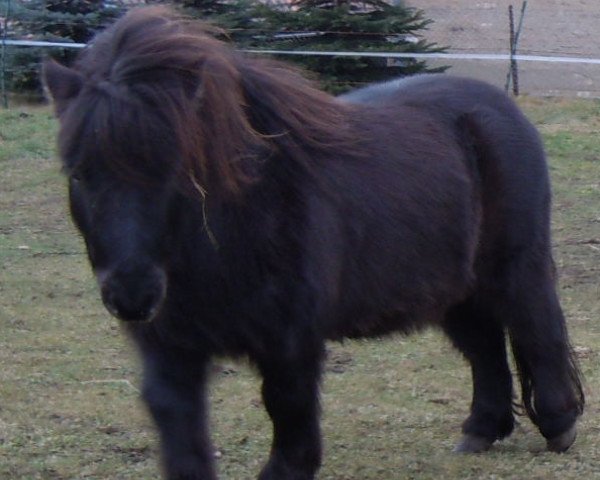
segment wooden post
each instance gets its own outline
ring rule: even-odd
[[[514,72],[516,69],[514,65],[515,43],[514,20],[513,6],[512,4],[508,6],[509,24],[509,51],[510,57],[509,64],[509,68],[506,79],[505,87],[505,91],[508,93],[511,84],[511,80],[514,76]]]
[[[0,50],[0,91],[2,98],[2,104],[4,108],[8,108],[8,96],[6,84],[6,73],[7,65],[6,56],[7,54],[6,41],[8,34],[8,23],[11,10],[11,0],[7,0],[4,20],[2,23],[2,30]]]
[[[510,65],[506,80],[505,89],[508,93],[512,79],[513,92],[515,96],[519,96],[519,90],[518,67],[516,57],[519,39],[522,29],[525,12],[527,5],[527,0],[522,2],[522,3],[519,21],[516,32],[514,26],[514,13],[512,4],[509,7],[509,16],[510,38]]]

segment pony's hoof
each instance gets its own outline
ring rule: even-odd
[[[567,451],[574,442],[577,436],[576,425],[574,425],[569,429],[556,437],[547,440],[547,446],[548,450],[552,452],[561,453]]]
[[[455,453],[481,453],[489,450],[493,443],[493,441],[483,437],[471,434],[464,434],[460,441],[455,447],[453,451]]]

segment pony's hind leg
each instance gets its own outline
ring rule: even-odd
[[[547,440],[549,450],[559,452],[567,450],[575,439],[575,426],[578,416],[583,412],[584,396],[578,369],[572,354],[564,318],[555,289],[553,273],[549,262],[542,266],[533,260],[513,262],[511,270],[514,283],[507,288],[505,301],[501,313],[506,320],[516,363],[519,371],[523,400],[527,413]]]
[[[446,316],[443,326],[444,331],[469,362],[472,370],[473,392],[470,415],[462,425],[463,437],[454,449],[457,453],[477,453],[487,450],[497,440],[509,436],[515,426],[512,408],[512,379],[507,360],[504,329],[496,320],[473,298],[450,310]]]

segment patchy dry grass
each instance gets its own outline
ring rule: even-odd
[[[138,398],[138,366],[131,349],[101,305],[78,237],[67,218],[64,186],[52,151],[55,123],[46,109],[0,111],[0,479],[158,479],[157,450],[153,428]],[[590,478],[600,471],[600,413],[597,401],[600,383],[597,367],[600,357],[600,102],[526,99],[522,105],[541,130],[548,150],[555,189],[554,239],[561,280],[561,294],[587,383],[589,403],[575,447],[565,456],[545,453],[544,441],[525,417],[511,438],[484,455],[457,456],[450,453],[470,401],[470,377],[466,365],[439,334],[431,331],[419,336],[331,345],[327,373],[323,387],[325,462],[319,478],[326,480],[467,479],[569,479]],[[258,380],[246,366],[224,363],[225,367],[215,374],[212,391],[213,440],[221,455],[218,463],[222,478],[240,480],[254,478],[268,451],[270,429],[260,401]]]

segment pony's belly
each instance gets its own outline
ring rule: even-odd
[[[361,338],[378,337],[390,334],[395,332],[406,335],[423,329],[433,325],[439,325],[443,320],[445,313],[445,309],[432,309],[421,311],[411,312],[395,311],[397,312],[364,315],[357,317],[348,317],[340,319],[328,333],[327,338],[333,340],[340,340],[344,338]]]

